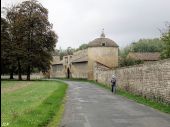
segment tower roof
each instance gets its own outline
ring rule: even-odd
[[[89,42],[88,47],[119,47],[114,41],[108,38],[106,38],[104,33],[104,29],[103,29],[101,34],[99,38],[94,39],[93,41]]]

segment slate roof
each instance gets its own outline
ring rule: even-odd
[[[143,52],[145,53],[139,52],[130,52],[127,57],[129,57],[137,60],[150,61],[155,61],[160,59],[160,53],[158,52]]]

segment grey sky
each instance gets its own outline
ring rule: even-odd
[[[59,36],[59,40],[56,48],[59,49],[59,47],[64,48],[71,47],[76,48],[83,43],[87,43],[95,38],[100,36],[102,28],[104,28],[106,36],[107,37],[113,40],[121,47],[123,47],[134,41],[136,41],[142,38],[151,38],[160,37],[160,33],[158,29],[163,29],[166,21],[170,21],[170,0],[39,0],[40,3],[49,10],[49,19],[52,24],[53,22],[53,28],[58,35]],[[9,6],[23,0],[1,0],[1,6]]]

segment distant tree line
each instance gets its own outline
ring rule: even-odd
[[[30,80],[30,75],[33,71],[37,70],[38,71],[46,72],[49,70],[52,59],[52,52],[54,52],[54,49],[56,45],[58,38],[54,31],[52,29],[52,25],[48,20],[48,10],[41,5],[40,3],[35,0],[28,0],[16,5],[9,8],[3,8],[5,13],[4,17],[1,16],[1,74],[10,74],[10,79],[13,79],[13,74],[16,73],[18,74],[18,79],[22,81],[22,74],[26,74],[27,76],[27,80]]]
[[[155,39],[140,39],[139,41],[131,43],[131,44],[127,46],[122,49],[120,49],[119,56],[123,58],[125,58],[129,53],[130,52],[162,52],[165,46],[163,41],[162,40],[158,38],[153,38]]]
[[[160,52],[162,60],[163,59],[170,58],[170,25],[168,22],[166,25],[166,31],[165,29],[162,33],[162,36],[160,38],[148,39],[140,39],[139,41],[135,42],[132,43],[124,48],[119,50],[119,66],[124,67],[122,66],[127,66],[143,63],[143,61],[139,60],[135,60],[131,58],[127,58],[127,56],[129,53],[130,52]]]

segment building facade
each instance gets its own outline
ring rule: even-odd
[[[61,59],[61,61],[55,56],[52,64],[51,71],[51,76],[49,77],[56,78],[80,78],[92,80],[94,79],[93,75],[94,65],[95,64],[97,63],[107,67],[107,68],[112,69],[118,66],[118,45],[112,40],[108,38],[106,38],[104,32],[102,32],[101,36],[88,43],[88,47],[87,49],[78,51],[73,53],[73,55],[64,56],[62,61]]]

